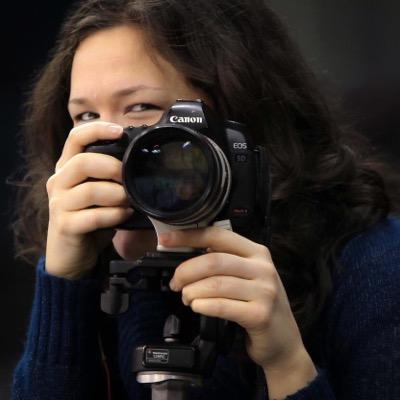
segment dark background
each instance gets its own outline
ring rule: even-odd
[[[380,147],[393,164],[399,166],[400,154],[400,25],[398,21],[400,14],[400,2],[393,0],[304,0],[300,2],[295,0],[272,0],[272,6],[283,16],[290,28],[292,36],[299,44],[309,62],[317,74],[328,96],[333,91],[342,95],[344,107],[356,127]],[[19,163],[16,135],[18,131],[24,94],[35,72],[45,61],[69,1],[42,0],[37,2],[20,2],[2,12],[1,37],[2,50],[1,92],[0,104],[1,108],[0,183],[1,196],[0,201],[0,241],[1,245],[0,282],[0,399],[8,399],[13,369],[22,351],[33,293],[34,268],[13,260],[12,238],[8,228],[10,211],[13,207],[10,187],[4,182]]]

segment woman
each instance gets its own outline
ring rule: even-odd
[[[107,389],[119,398],[148,399],[150,393],[136,382],[129,369],[132,347],[159,339],[167,304],[165,294],[135,292],[129,312],[117,319],[117,339],[104,338],[99,311],[100,282],[94,273],[100,255],[110,242],[121,257],[131,261],[155,246],[154,232],[112,230],[133,214],[121,184],[121,162],[104,154],[82,153],[87,145],[98,140],[119,138],[124,126],[156,123],[176,99],[202,99],[223,118],[246,123],[255,142],[266,147],[271,166],[272,186],[272,235],[269,247],[219,227],[177,232],[159,237],[161,245],[209,248],[209,252],[181,264],[176,270],[170,286],[195,313],[232,320],[245,329],[248,360],[262,370],[266,382],[262,397],[273,399],[340,399],[399,398],[400,384],[394,370],[399,361],[398,306],[400,223],[388,215],[392,209],[381,175],[357,147],[346,143],[345,133],[333,119],[313,77],[280,22],[263,0],[201,0],[194,2],[179,0],[85,0],[68,15],[51,59],[32,90],[25,127],[29,190],[21,196],[19,220],[14,225],[21,255],[46,256],[39,261],[36,293],[25,351],[16,369],[13,389],[14,399],[75,399],[101,398],[106,391],[101,347],[107,346],[113,384]],[[213,398],[247,399],[254,395],[254,381],[245,379],[237,357],[220,357],[213,375],[202,389],[192,390],[192,398]]]

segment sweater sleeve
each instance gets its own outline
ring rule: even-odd
[[[374,251],[374,245],[368,242],[368,237],[353,247],[351,254],[347,254],[347,260],[341,281],[336,290],[335,299],[328,315],[328,327],[325,346],[327,351],[332,381],[338,398],[342,400],[354,400],[380,399],[391,400],[400,399],[400,296],[399,292],[400,282],[400,230],[399,228],[396,242],[389,245],[390,237],[385,238],[386,244],[383,251]]]
[[[287,397],[286,400],[335,400],[336,398],[332,389],[331,383],[328,380],[326,371],[322,369],[317,368],[318,374],[312,382],[311,382],[305,387],[296,393]]]
[[[343,267],[336,277],[333,293],[327,305],[324,322],[321,326],[324,339],[320,346],[323,350],[324,370],[319,370],[318,376],[306,387],[286,400],[336,399],[341,400],[363,400],[378,399],[393,400],[400,399],[400,297],[399,293],[400,281],[400,220],[388,219],[379,224],[373,229],[358,236],[348,243],[343,252],[341,260]]]
[[[24,352],[14,372],[12,395],[12,400],[34,400],[101,399],[100,392],[104,391],[101,383],[102,379],[101,357],[98,347],[98,335],[97,331],[99,312],[99,302],[100,286],[96,279],[69,280],[52,276],[45,272],[43,257],[38,263],[36,279],[36,285],[32,311]]]

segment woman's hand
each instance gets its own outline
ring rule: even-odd
[[[236,322],[247,331],[246,349],[251,359],[263,368],[265,372],[281,370],[296,368],[303,368],[302,361],[306,362],[309,368],[311,360],[305,351],[299,330],[291,310],[286,293],[267,247],[258,244],[230,231],[215,227],[201,229],[169,232],[160,237],[160,243],[170,247],[179,247],[184,246],[208,249],[208,253],[183,262],[176,270],[170,285],[173,291],[182,291],[182,301],[195,312]],[[315,368],[312,373],[315,377]]]
[[[72,129],[65,143],[62,154],[56,165],[55,174],[50,177],[47,182],[47,189],[49,201],[49,221],[46,252],[46,271],[51,274],[62,277],[77,278],[89,272],[97,262],[98,254],[112,238],[113,230],[94,232],[100,229],[111,228],[125,221],[132,214],[122,183],[121,161],[109,155],[90,153],[82,153],[86,146],[99,140],[116,140],[122,135],[122,127],[102,121],[98,121],[84,124]]]

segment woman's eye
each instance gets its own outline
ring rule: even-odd
[[[151,109],[159,109],[159,107],[149,103],[136,103],[138,104],[131,105],[126,108],[126,112],[140,112],[147,111]]]
[[[99,114],[92,112],[84,112],[79,114],[75,117],[76,122],[77,121],[85,121],[83,122],[89,121],[94,119],[99,118]]]

